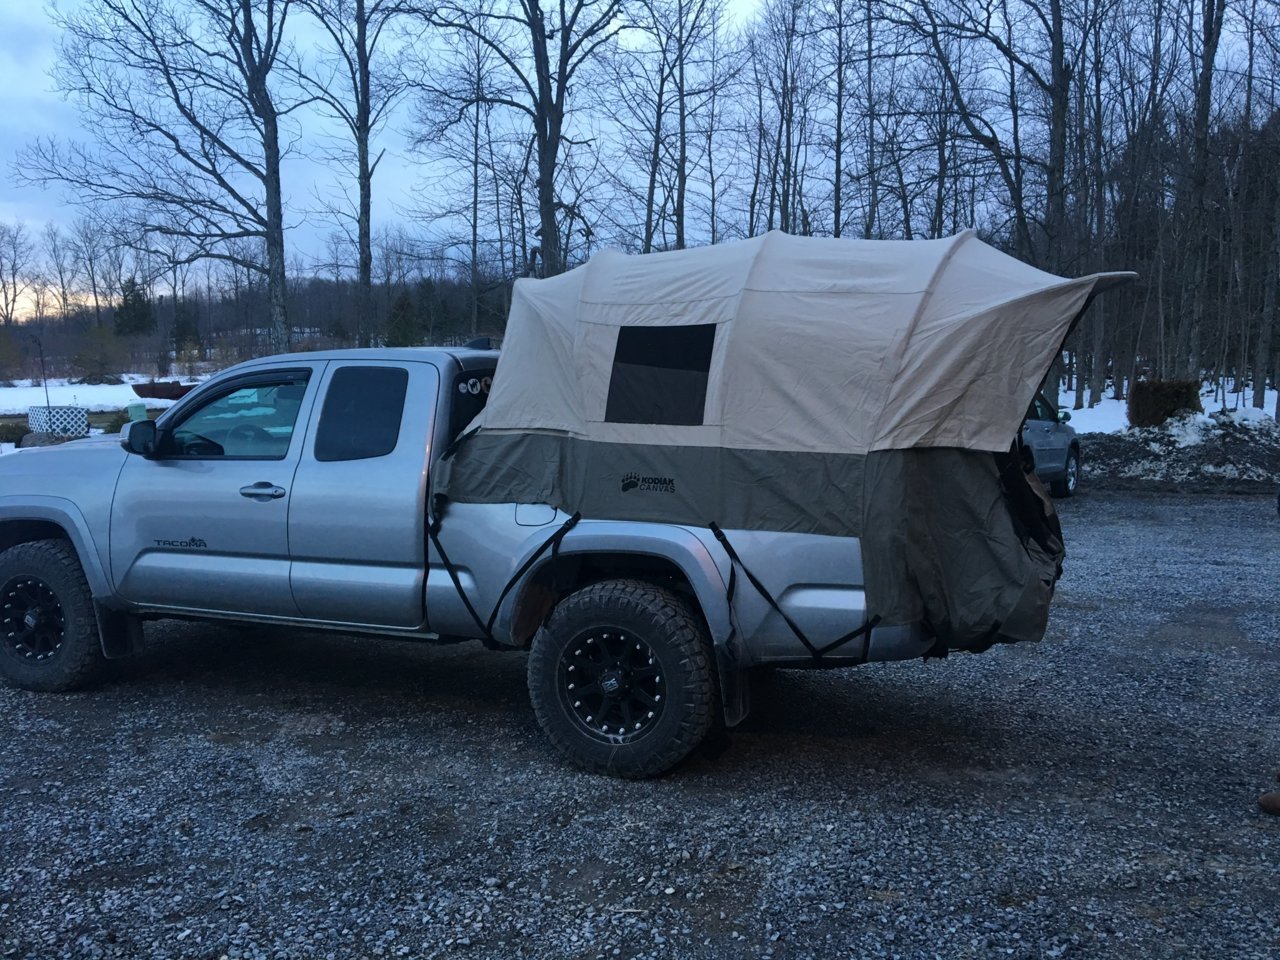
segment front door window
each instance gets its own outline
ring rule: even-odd
[[[209,401],[166,433],[158,454],[167,458],[280,460],[287,455],[306,387],[306,377],[297,376],[283,381],[255,383],[238,387]]]

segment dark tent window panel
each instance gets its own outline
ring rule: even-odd
[[[336,370],[331,379],[325,399],[315,441],[315,460],[323,462],[360,460],[387,456],[397,445],[408,384],[408,371],[397,367],[346,366]]]
[[[680,326],[624,327],[619,329],[607,400],[605,421],[615,423],[703,425],[709,372],[716,329],[715,323]]]

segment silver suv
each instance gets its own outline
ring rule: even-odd
[[[1067,410],[1056,410],[1042,393],[1036,395],[1021,429],[1022,442],[1032,461],[1036,473],[1049,487],[1055,497],[1070,497],[1077,491],[1081,476],[1081,461],[1080,444],[1075,430],[1069,424],[1071,416]]]

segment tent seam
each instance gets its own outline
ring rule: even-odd
[[[924,292],[899,345],[899,349],[895,352],[893,372],[889,382],[894,382],[901,374],[902,359],[906,354],[907,347],[911,341],[925,309],[930,302],[940,277],[961,245],[976,235],[974,230],[968,229],[954,236],[953,242],[938,262],[930,276]],[[876,449],[881,438],[885,414],[890,398],[887,394],[876,419],[876,427],[872,441],[868,446],[868,451]]]

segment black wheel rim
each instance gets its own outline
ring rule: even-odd
[[[42,661],[53,657],[61,647],[65,636],[65,619],[62,606],[53,590],[42,580],[35,576],[25,575],[11,578],[0,591],[0,636],[11,653],[25,660]]]
[[[648,734],[660,720],[666,705],[666,691],[660,661],[648,643],[631,633],[615,629],[583,631],[569,643],[561,657],[557,673],[560,697],[568,713],[580,730],[593,740],[614,744],[624,744],[636,741]]]

